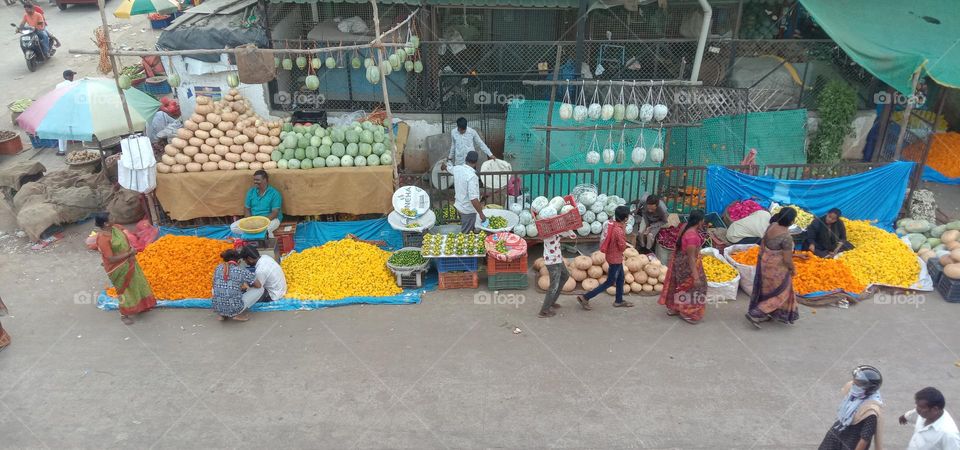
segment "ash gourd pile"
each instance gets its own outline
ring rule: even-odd
[[[661,262],[639,254],[636,249],[628,248],[624,253],[624,272],[625,282],[623,290],[625,294],[634,293],[644,295],[654,295],[662,291],[667,269]],[[583,290],[589,291],[600,285],[606,278],[609,267],[602,252],[598,251],[588,256],[578,256],[572,259],[565,259],[565,264],[571,276],[561,288],[563,292],[571,292],[577,289],[578,283]],[[549,275],[543,258],[539,258],[534,262],[533,269],[538,272],[537,284],[540,289],[545,290],[549,288]],[[615,288],[611,287],[606,290],[611,295],[615,293]]]

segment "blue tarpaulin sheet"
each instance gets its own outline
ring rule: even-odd
[[[748,175],[718,166],[709,166],[707,176],[707,211],[721,213],[729,203],[753,197],[775,201],[781,204],[795,204],[816,215],[823,215],[832,207],[840,208],[846,217],[856,220],[875,220],[880,228],[891,230],[905,198],[910,174],[915,163],[899,161],[869,171],[845,177],[814,180],[781,180],[770,177],[760,177]]]
[[[951,185],[960,185],[960,177],[953,178],[947,177],[947,176],[928,166],[925,166],[922,173],[921,177],[923,181],[927,181]]]
[[[402,238],[399,232],[391,228],[385,218],[369,220],[348,222],[306,222],[298,225],[295,238],[295,250],[301,251],[311,247],[322,245],[329,241],[342,239],[348,234],[352,234],[363,240],[371,240],[386,241],[390,248],[397,249],[402,248]],[[255,311],[275,311],[308,310],[355,304],[418,304],[423,293],[437,289],[437,274],[428,272],[421,288],[405,290],[397,295],[385,297],[353,297],[335,300],[303,299],[295,299],[285,298],[277,301],[255,304],[250,310]],[[160,235],[175,235],[194,236],[215,239],[226,239],[232,235],[227,225],[219,226],[203,226],[187,228],[160,227]],[[184,299],[174,301],[158,300],[157,304],[158,308],[197,308],[208,309],[212,308],[210,299]],[[118,299],[108,296],[104,290],[97,298],[97,306],[104,310],[118,310]]]

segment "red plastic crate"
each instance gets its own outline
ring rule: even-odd
[[[493,256],[487,256],[487,275],[494,275],[504,273],[526,273],[528,269],[527,265],[528,259],[526,254],[518,259],[510,262],[496,260]]]
[[[565,231],[572,231],[582,227],[582,218],[577,208],[577,204],[573,196],[568,195],[563,197],[566,202],[574,208],[567,213],[544,219],[539,219],[534,214],[536,229],[537,227],[538,237],[543,238],[549,237]]]
[[[475,289],[479,287],[479,281],[477,272],[448,272],[439,274],[439,290],[456,289]]]

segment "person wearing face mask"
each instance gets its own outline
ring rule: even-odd
[[[843,398],[838,409],[836,420],[828,431],[820,445],[818,450],[867,450],[871,448],[871,442],[876,450],[881,450],[881,442],[879,430],[881,408],[883,403],[879,391],[882,381],[882,376],[877,368],[862,364],[854,369],[852,375],[852,380],[846,384],[842,390]]]

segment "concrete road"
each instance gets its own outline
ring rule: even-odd
[[[41,0],[40,5],[46,13],[50,32],[61,40],[62,46],[51,60],[37,68],[35,72],[29,72],[19,46],[18,36],[9,25],[4,25],[6,37],[0,39],[0,76],[4,89],[0,90],[0,104],[5,108],[10,102],[22,98],[36,98],[53,89],[56,84],[62,80],[62,72],[67,69],[75,70],[81,76],[106,76],[97,72],[98,55],[72,55],[67,52],[70,48],[96,50],[93,31],[102,24],[96,5],[71,5],[63,12],[54,5]],[[150,28],[148,19],[143,15],[128,19],[115,19],[111,12],[120,4],[119,0],[109,0],[106,5],[108,21],[111,25],[113,42],[118,46],[137,48],[152,48],[158,33]],[[18,2],[15,6],[0,6],[7,23],[19,23],[23,15],[23,9]],[[0,129],[15,130],[9,120],[3,118],[0,122]],[[118,63],[122,66],[137,63],[140,58],[124,58]]]

